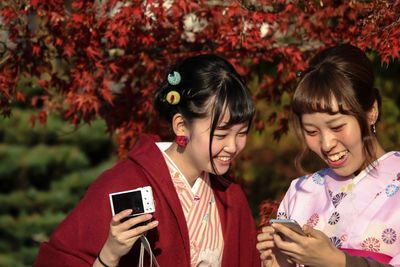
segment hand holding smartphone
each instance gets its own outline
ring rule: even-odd
[[[301,235],[306,236],[306,235],[303,231],[300,225],[295,220],[291,219],[272,219],[268,222],[271,224],[274,223],[278,223],[283,225],[289,228],[297,233]]]

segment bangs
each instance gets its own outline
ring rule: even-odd
[[[332,114],[342,113],[343,114],[350,114],[349,108],[354,106],[354,94],[351,88],[351,83],[341,75],[337,75],[333,72],[324,72],[313,71],[315,72],[308,73],[299,84],[292,99],[292,104],[291,104],[293,112],[298,116],[311,113],[318,112]]]
[[[217,98],[215,109],[215,119],[218,120],[218,124],[220,123],[226,112],[229,112],[229,121],[225,124],[217,128],[228,128],[233,125],[245,122],[249,122],[249,127],[250,129],[250,124],[255,112],[255,105],[251,95],[247,87],[244,86],[241,82],[234,79],[224,85],[220,90],[219,94]]]

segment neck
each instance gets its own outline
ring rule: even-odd
[[[383,156],[386,152],[382,147],[376,138],[375,137],[374,144],[375,158],[376,160]],[[356,176],[363,170],[367,167],[370,162],[364,162],[363,166],[357,171],[353,174]]]
[[[181,153],[180,149],[176,143],[173,143],[165,152],[172,160],[179,169],[186,179],[192,188],[197,178],[200,176],[201,172],[196,168],[195,167],[191,161],[185,154],[185,150],[184,149]]]
[[[376,158],[378,159],[386,153],[386,152],[382,147],[378,141],[376,141],[375,144]]]

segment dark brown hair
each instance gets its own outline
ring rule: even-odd
[[[301,161],[308,149],[305,143],[301,118],[302,114],[306,114],[316,112],[325,112],[331,114],[339,113],[354,116],[357,120],[360,126],[364,152],[366,156],[366,164],[372,163],[376,158],[372,140],[375,138],[368,121],[367,112],[371,110],[375,101],[377,101],[379,110],[378,121],[381,113],[381,99],[378,90],[373,87],[374,83],[374,76],[372,64],[363,51],[356,47],[349,45],[341,45],[325,49],[315,55],[311,60],[309,64],[309,68],[305,71],[296,89],[291,103],[292,111],[291,122],[297,136],[301,140],[302,148],[297,157],[295,163],[297,168],[302,171]],[[339,110],[334,112],[331,105],[333,98],[337,102]]]
[[[229,120],[223,127],[227,128],[235,124],[244,122],[248,122],[250,128],[255,111],[255,104],[249,89],[231,64],[226,60],[218,56],[211,54],[204,54],[185,59],[181,64],[170,71],[178,71],[182,80],[176,85],[172,85],[165,81],[155,94],[154,101],[155,110],[165,119],[170,122],[176,113],[182,114],[185,122],[191,125],[194,120],[200,118],[205,118],[211,114],[212,117],[210,133],[209,154],[213,170],[216,172],[211,150],[214,132],[226,112],[229,111]],[[166,95],[173,90],[178,91],[181,97],[179,104],[175,105],[169,104],[166,99]]]

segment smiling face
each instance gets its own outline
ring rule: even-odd
[[[365,166],[366,159],[364,151],[364,144],[362,140],[361,131],[358,121],[354,116],[338,113],[332,115],[328,113],[318,112],[304,114],[301,117],[305,141],[310,150],[316,153],[321,159],[325,161],[332,170],[339,175],[345,177],[361,171]],[[337,103],[333,101],[333,111],[338,111]]]
[[[190,133],[189,137],[190,141],[186,147],[184,153],[191,164],[186,165],[186,168],[192,168],[191,173],[200,173],[203,171],[220,175],[225,174],[228,170],[233,159],[242,151],[246,144],[248,128],[248,122],[234,124],[228,127],[224,127],[229,120],[229,112],[227,111],[215,130],[213,137],[211,151],[216,173],[214,172],[210,158],[209,152],[211,121],[211,117],[203,118],[194,120],[190,128]]]

